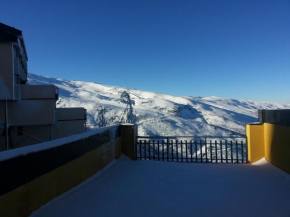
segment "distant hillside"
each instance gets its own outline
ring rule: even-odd
[[[74,81],[46,77],[33,74],[29,74],[29,84],[53,84],[59,87],[60,93],[60,99],[57,103],[57,107],[85,107],[88,112],[88,126],[94,128],[121,122],[126,122],[137,123],[139,127],[139,135],[170,135],[174,136],[181,135],[204,135],[227,136],[245,134],[245,123],[257,122],[257,109],[281,109],[290,108],[290,104],[275,103],[267,102],[259,102],[230,99],[212,96],[213,97],[179,97],[151,92],[99,84],[90,82]]]

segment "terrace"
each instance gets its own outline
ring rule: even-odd
[[[113,162],[98,174],[73,189],[50,202],[31,215],[31,217],[65,217],[82,216],[86,217],[105,216],[135,217],[160,216],[174,217],[179,216],[219,216],[224,217],[261,216],[265,217],[284,216],[290,216],[290,176],[273,166],[264,159],[252,165],[248,164],[204,164],[146,161],[133,161],[123,155],[120,159]]]

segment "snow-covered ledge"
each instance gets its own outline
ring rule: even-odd
[[[17,157],[22,155],[26,155],[30,153],[37,152],[64,145],[65,144],[77,141],[78,140],[87,138],[93,135],[99,134],[108,130],[121,126],[121,124],[116,124],[118,125],[113,125],[93,130],[79,134],[74,135],[54,140],[46,142],[28,146],[23,147],[15,149],[12,149],[5,151],[0,152],[0,161],[3,161],[8,159]]]
[[[1,216],[19,217],[26,216],[54,198],[71,189],[95,174],[116,159],[120,157],[122,152],[134,159],[135,151],[135,138],[137,130],[136,125],[127,125],[118,124],[110,126],[68,137],[52,141],[11,150],[5,151],[0,153],[0,168],[2,177],[0,188],[0,210]]]

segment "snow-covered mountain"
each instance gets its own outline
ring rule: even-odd
[[[275,103],[267,102],[258,102],[230,99],[212,96],[213,97],[179,97],[151,92],[99,84],[91,82],[73,81],[54,78],[50,78],[33,74],[29,74],[29,84],[53,84],[59,87],[60,93],[60,98],[57,103],[57,107],[86,107],[88,114],[88,126],[94,128],[121,122],[129,122],[138,124],[139,135],[163,135],[180,136],[184,135],[188,136],[197,135],[228,136],[245,134],[245,123],[257,122],[257,113],[258,109],[281,109],[290,108],[290,104]]]

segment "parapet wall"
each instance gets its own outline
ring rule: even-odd
[[[290,110],[263,110],[259,112],[259,118],[261,123],[257,124],[247,124],[246,128],[247,132],[248,148],[248,158],[251,163],[255,162],[263,157],[269,162],[290,174],[290,115]]]
[[[264,128],[263,124],[259,124],[247,124],[246,127],[247,138],[248,148],[248,161],[252,163],[253,163],[259,160],[265,156],[264,139]]]
[[[134,133],[135,125],[125,126],[125,134],[121,124],[84,133],[44,143],[7,151],[0,153],[0,170],[1,174],[0,197],[0,216],[18,217],[27,216],[44,204],[54,198],[76,186],[99,171],[115,159],[120,157],[122,148],[128,150],[128,146],[133,148],[134,144],[130,144],[127,139],[123,139],[126,143],[122,143],[122,135],[126,137],[135,134],[128,131],[133,130]],[[129,157],[134,158],[134,156]]]
[[[290,126],[284,126],[272,124],[264,123],[264,136],[265,154],[265,158],[274,165],[287,172],[290,174]]]

